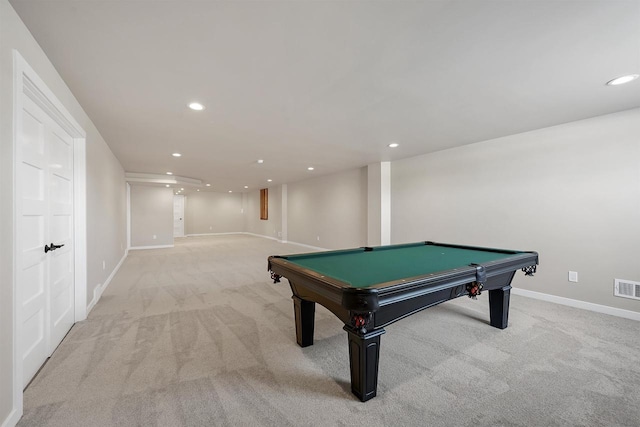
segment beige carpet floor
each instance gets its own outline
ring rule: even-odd
[[[488,294],[475,301],[463,297],[421,312],[389,326],[382,337],[378,397],[364,404],[350,393],[347,338],[340,321],[319,305],[316,311],[315,345],[302,349],[296,344],[291,293],[287,282],[272,284],[267,271],[267,255],[309,251],[301,247],[245,235],[178,238],[174,248],[131,252],[87,320],[76,324],[24,394],[25,412],[19,426],[344,426],[640,426],[640,323],[516,296],[512,296],[509,327],[502,331],[488,326]]]

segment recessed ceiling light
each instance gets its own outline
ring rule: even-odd
[[[250,188],[249,187],[245,185],[244,188],[246,189]]]
[[[179,189],[182,191],[184,191],[184,188]]]
[[[188,107],[193,110],[198,111],[200,111],[204,109],[205,107],[201,104],[197,102],[193,102],[189,104],[188,103]]]
[[[210,187],[212,185],[210,184],[206,184],[207,187]]]
[[[399,146],[399,144],[397,143],[390,143],[388,146],[388,147],[393,148],[395,148]]]
[[[260,159],[256,161],[258,162],[256,163],[260,164],[264,163],[264,160],[262,159]]]
[[[307,168],[309,171],[313,171],[314,169],[314,167],[309,167]]]
[[[170,185],[168,184],[166,184],[166,187],[170,187]]]
[[[272,179],[267,179],[267,182],[272,182]]]
[[[181,154],[179,153],[173,153],[172,156],[177,157],[181,157]]]
[[[171,172],[166,172],[167,175],[173,175],[173,173]]]
[[[197,192],[201,191],[199,190],[201,189],[197,189]]]
[[[628,75],[622,76],[611,80],[606,84],[611,86],[624,84],[632,81],[638,78],[640,76],[637,74],[630,74],[632,75]]]
[[[227,191],[230,193],[232,193],[232,190]]]

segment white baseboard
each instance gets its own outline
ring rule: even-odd
[[[277,241],[277,242],[282,243],[286,243],[286,242],[274,237],[270,236],[264,235],[248,232],[241,232],[240,234],[250,235],[252,236],[264,238]]]
[[[280,240],[276,238],[270,236],[262,235],[254,233],[247,232],[243,232],[240,234],[245,234],[263,238],[265,238],[278,241],[280,243],[290,244],[304,247],[309,248],[314,250],[323,251],[329,250],[329,249],[318,247],[300,243],[289,241],[284,240]]]
[[[329,249],[309,245],[285,240],[281,240],[275,237],[260,234],[249,232],[225,232],[221,233],[208,233],[188,234],[184,237],[201,236],[210,236],[223,235],[242,234],[247,235],[274,240],[280,243],[289,244],[300,246],[308,248],[319,251],[324,251]]]
[[[257,237],[264,238],[277,241],[280,243],[289,243],[287,242],[271,236],[264,235],[248,232],[243,232],[239,231],[237,232],[231,232],[209,233],[202,233],[186,234],[185,237],[211,236],[230,235],[242,234],[243,235],[249,235]]]
[[[22,414],[18,410],[14,408],[5,420],[2,422],[1,427],[12,427],[16,426],[21,417]]]
[[[115,275],[118,272],[124,261],[127,258],[129,250],[126,250],[123,256],[119,262],[105,281],[104,284],[100,284],[94,288],[94,293],[93,297],[91,301],[87,307],[87,316],[97,303]]]
[[[628,310],[620,309],[612,307],[557,296],[516,288],[512,288],[512,293],[518,295],[572,307],[619,317],[640,321],[640,313]]]
[[[141,246],[131,247],[127,249],[129,250],[138,250],[157,249],[172,248],[174,247],[173,243],[172,245],[166,245],[146,246]]]
[[[308,245],[300,243],[283,240],[281,240],[275,237],[249,232],[223,232],[221,233],[205,233],[191,234],[185,235],[185,237],[202,236],[208,236],[227,235],[240,234],[247,235],[274,240],[280,243],[296,245],[320,251],[325,250],[329,250],[324,248]]]
[[[330,249],[319,247],[314,246],[300,243],[288,241],[289,242],[282,242],[303,247],[315,250],[316,251],[326,251],[330,250]]]
[[[218,233],[203,233],[185,234],[184,238],[185,237],[189,237],[206,236],[228,235],[237,234],[246,234],[248,233],[240,232],[222,232]]]

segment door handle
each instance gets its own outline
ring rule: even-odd
[[[64,244],[58,245],[54,245],[52,242],[49,247],[49,245],[45,245],[44,250],[45,253],[48,253],[49,251],[53,251],[60,248],[64,246]]]

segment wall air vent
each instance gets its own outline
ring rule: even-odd
[[[615,279],[614,290],[614,295],[627,298],[636,299],[640,300],[640,282],[636,282],[627,280],[619,279]]]

